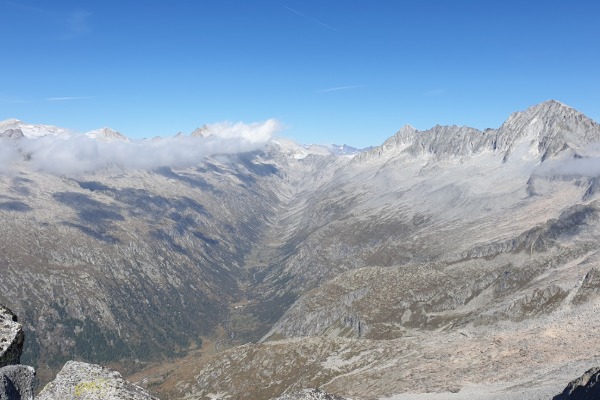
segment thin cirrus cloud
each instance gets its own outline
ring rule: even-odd
[[[348,86],[342,86],[334,87],[318,90],[318,93],[324,93],[340,91],[356,89],[365,87],[368,85],[352,85]]]
[[[16,141],[0,141],[0,172],[9,173],[25,168],[61,176],[75,177],[107,170],[151,170],[162,167],[184,168],[196,165],[206,157],[214,155],[229,155],[258,150],[264,147],[273,135],[281,129],[281,125],[275,118],[267,121],[247,124],[240,122],[235,124],[226,122],[208,125],[204,137],[181,136],[151,140],[121,141],[102,141],[83,135],[48,135],[37,138],[22,138]]]
[[[65,97],[49,97],[44,100],[52,102],[57,101],[64,101],[81,100],[85,100],[92,99],[95,97],[89,96],[69,96]]]
[[[287,10],[312,22],[326,28],[330,30],[336,31],[337,29],[336,28],[310,16],[287,6],[284,6]]]

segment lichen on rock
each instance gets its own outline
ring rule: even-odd
[[[58,374],[55,380],[47,384],[37,398],[39,400],[76,400],[122,399],[135,400],[155,400],[157,399],[143,389],[123,379],[119,373],[98,365],[88,364],[83,362],[69,361]]]

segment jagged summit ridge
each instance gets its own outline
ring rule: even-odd
[[[524,111],[513,113],[496,132],[494,143],[494,148],[504,152],[506,160],[521,143],[529,143],[533,154],[539,157],[541,161],[553,156],[562,150],[569,148],[578,149],[590,143],[600,140],[600,125],[580,112],[560,102],[554,100],[550,100],[534,106]]]
[[[207,137],[212,135],[213,133],[206,124],[205,124],[200,127],[196,128],[191,134],[192,137]]]
[[[16,136],[23,136],[29,138],[36,138],[49,135],[54,136],[67,135],[71,134],[69,130],[55,126],[49,125],[29,124],[17,119],[7,119],[9,120],[0,121],[0,137],[8,136],[5,133],[10,130],[21,133]]]
[[[575,151],[590,143],[600,140],[600,125],[576,110],[556,100],[550,100],[513,114],[497,129],[487,129],[483,131],[467,126],[443,126],[437,125],[425,131],[420,131],[409,125],[405,126],[381,145],[361,154],[355,159],[359,162],[386,155],[391,156],[402,153],[414,156],[431,155],[439,158],[460,157],[485,151],[492,151],[502,156],[505,162],[517,151],[521,157],[526,154],[541,161],[554,156],[562,150],[571,149]]]
[[[128,141],[129,139],[121,133],[105,127],[103,128],[87,132],[85,135],[88,137],[101,141],[113,142],[114,141]]]

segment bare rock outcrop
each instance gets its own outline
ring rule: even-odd
[[[39,400],[69,400],[73,399],[82,400],[118,399],[137,400],[158,400],[156,398],[143,389],[123,379],[120,373],[98,365],[83,363],[84,362],[68,361],[58,374],[55,380],[47,384],[37,398]]]
[[[17,316],[10,310],[0,304],[0,368],[9,365],[14,365],[19,364],[24,342],[24,335],[21,324],[17,323]]]
[[[350,400],[345,398],[327,393],[319,389],[306,389],[300,392],[292,394],[285,394],[272,400]]]
[[[19,365],[20,359],[22,353],[24,340],[24,335],[21,324],[17,323],[17,316],[10,310],[0,304],[0,400],[33,400],[33,380],[35,376],[35,372],[33,368],[28,366]]]
[[[20,139],[24,137],[24,135],[21,129],[16,129],[10,128],[12,129],[8,129],[1,131],[0,132],[0,139],[16,140]]]
[[[600,398],[600,367],[596,367],[587,371],[580,377],[570,382],[562,393],[552,398],[552,400],[592,400]]]
[[[542,161],[553,157],[562,151],[569,150],[577,154],[577,150],[600,139],[600,126],[594,121],[563,103],[554,100],[550,100],[531,107],[524,111],[512,113],[500,128],[481,131],[467,126],[437,126],[421,132],[410,126],[405,126],[381,146],[375,147],[356,156],[353,162],[359,163],[391,153],[397,154],[402,153],[418,156],[428,154],[441,159],[480,153],[484,151],[492,151],[503,156],[504,161],[508,160],[521,145],[530,147],[530,152]]]
[[[0,400],[34,400],[33,387],[33,381],[36,373],[32,367],[23,365],[11,365],[0,368]]]

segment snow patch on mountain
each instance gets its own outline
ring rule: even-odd
[[[121,133],[105,127],[103,128],[87,132],[85,135],[90,138],[98,140],[107,142],[118,141],[129,141],[129,139]]]
[[[69,135],[73,133],[72,131],[62,128],[50,125],[42,125],[28,124],[16,119],[7,119],[9,120],[0,121],[0,134],[10,129],[20,130],[26,138],[37,138],[49,135],[54,136],[65,135]]]

